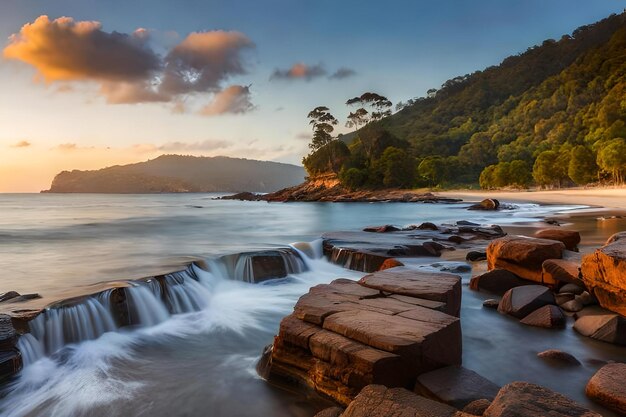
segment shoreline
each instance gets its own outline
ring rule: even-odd
[[[449,198],[461,198],[464,202],[477,201],[488,198],[495,198],[501,201],[508,202],[526,202],[544,204],[582,205],[591,207],[595,209],[602,209],[622,212],[626,213],[626,188],[592,188],[588,189],[569,189],[547,190],[519,191],[504,191],[462,190],[440,191],[435,193],[437,195]]]

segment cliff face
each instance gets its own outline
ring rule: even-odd
[[[124,166],[115,166],[93,171],[63,171],[55,177],[49,190],[44,192],[57,193],[146,193],[179,192],[213,192],[224,191],[231,192],[244,191],[269,192],[300,183],[304,177],[304,170],[299,166],[272,162],[222,157],[201,157],[170,155],[164,155],[153,160]]]

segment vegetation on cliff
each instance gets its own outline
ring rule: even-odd
[[[337,122],[328,108],[323,107],[327,125],[312,123],[316,138],[320,128],[326,134],[324,142],[318,142],[303,162],[309,174],[335,171],[345,186],[353,189],[395,187],[469,185],[479,183],[484,188],[541,186],[556,187],[602,182],[623,183],[626,170],[626,14],[611,16],[597,23],[579,28],[557,41],[550,39],[518,55],[507,58],[499,65],[449,80],[439,89],[430,89],[425,96],[397,104],[395,114],[390,115],[391,102],[374,92],[346,101],[348,106],[361,106],[349,115],[346,125],[359,130],[335,139],[330,135]]]
[[[48,192],[67,193],[148,193],[171,192],[206,192],[251,190],[259,192],[269,192],[300,183],[304,178],[304,170],[297,166],[273,162],[223,157],[201,157],[174,155],[163,155],[155,159],[139,163],[121,166],[115,166],[93,171],[63,171],[55,177]]]

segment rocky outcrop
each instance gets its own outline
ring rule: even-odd
[[[0,380],[6,379],[16,374],[22,367],[22,360],[20,352],[15,347],[17,340],[17,335],[12,323],[11,316],[1,314],[0,317]]]
[[[536,327],[551,328],[565,328],[566,320],[565,316],[559,307],[552,305],[546,305],[537,309],[523,318],[520,323]]]
[[[583,258],[581,270],[585,285],[596,298],[601,306],[605,308],[620,314],[626,317],[626,240],[619,235],[610,238],[606,244]]]
[[[493,211],[497,210],[500,208],[500,204],[499,200],[495,199],[487,198],[489,199],[485,199],[478,203],[474,204],[469,207],[468,206],[468,210],[474,210]]]
[[[524,279],[541,283],[551,286],[556,286],[557,281],[552,279],[544,278],[542,272],[542,266],[543,262],[549,259],[561,259],[565,246],[562,242],[551,240],[532,238],[521,236],[505,236],[491,242],[487,248],[487,253],[488,269],[491,270],[497,268],[505,269]]]
[[[473,371],[462,367],[450,366],[426,373],[418,376],[415,388],[415,392],[426,397],[431,398],[459,409],[461,409],[476,400],[485,399],[489,401],[493,400],[499,391],[500,387]]]
[[[580,243],[581,239],[580,233],[577,231],[569,230],[561,228],[550,228],[541,230],[535,233],[535,236],[542,239],[554,240],[562,242],[568,250],[575,251],[578,249],[578,244]]]
[[[384,262],[389,258],[416,257],[440,257],[442,252],[458,249],[469,250],[483,248],[491,240],[506,235],[499,226],[488,226],[460,224],[453,226],[437,226],[433,227],[411,226],[399,231],[393,231],[397,228],[388,225],[378,227],[374,226],[366,229],[377,233],[352,231],[327,233],[323,235],[323,244],[324,254],[330,262],[340,265],[346,268],[366,272],[374,272],[380,269]]]
[[[390,387],[413,387],[418,375],[447,365],[459,365],[461,361],[461,332],[459,319],[440,311],[449,305],[455,312],[460,304],[460,278],[444,277],[445,285],[426,288],[424,275],[417,271],[411,280],[411,271],[393,273],[389,270],[367,276],[368,287],[350,280],[342,279],[314,287],[297,301],[293,314],[283,319],[273,345],[259,366],[261,375],[275,381],[289,381],[308,386],[346,406],[367,384],[380,384]],[[386,285],[387,277],[399,277],[393,288]],[[429,295],[430,299],[418,297]]]
[[[586,408],[565,396],[543,387],[537,385],[524,382],[514,382],[503,387],[489,407],[485,411],[483,417],[536,417],[540,416],[561,417],[601,417],[601,415]]]
[[[555,304],[554,294],[547,288],[540,285],[528,285],[514,288],[506,292],[499,304],[498,311],[504,314],[507,314],[520,319],[524,318],[536,310],[547,305]]]
[[[618,413],[626,416],[626,386],[624,382],[626,378],[626,363],[612,363],[604,366],[593,375],[586,387],[586,395],[593,400],[606,407]]]
[[[499,268],[497,268],[482,274],[471,278],[470,283],[470,288],[474,290],[487,292],[495,294],[502,295],[511,289],[516,287],[530,284],[529,282],[520,278],[512,272]]]

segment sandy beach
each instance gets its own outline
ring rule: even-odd
[[[589,205],[587,206],[600,207],[608,209],[622,210],[626,211],[626,187],[619,188],[593,188],[589,189],[577,188],[571,189],[520,191],[482,191],[464,190],[437,192],[436,194],[443,197],[458,198],[469,201],[479,201],[485,198],[495,198],[503,202],[529,202],[546,204]]]

